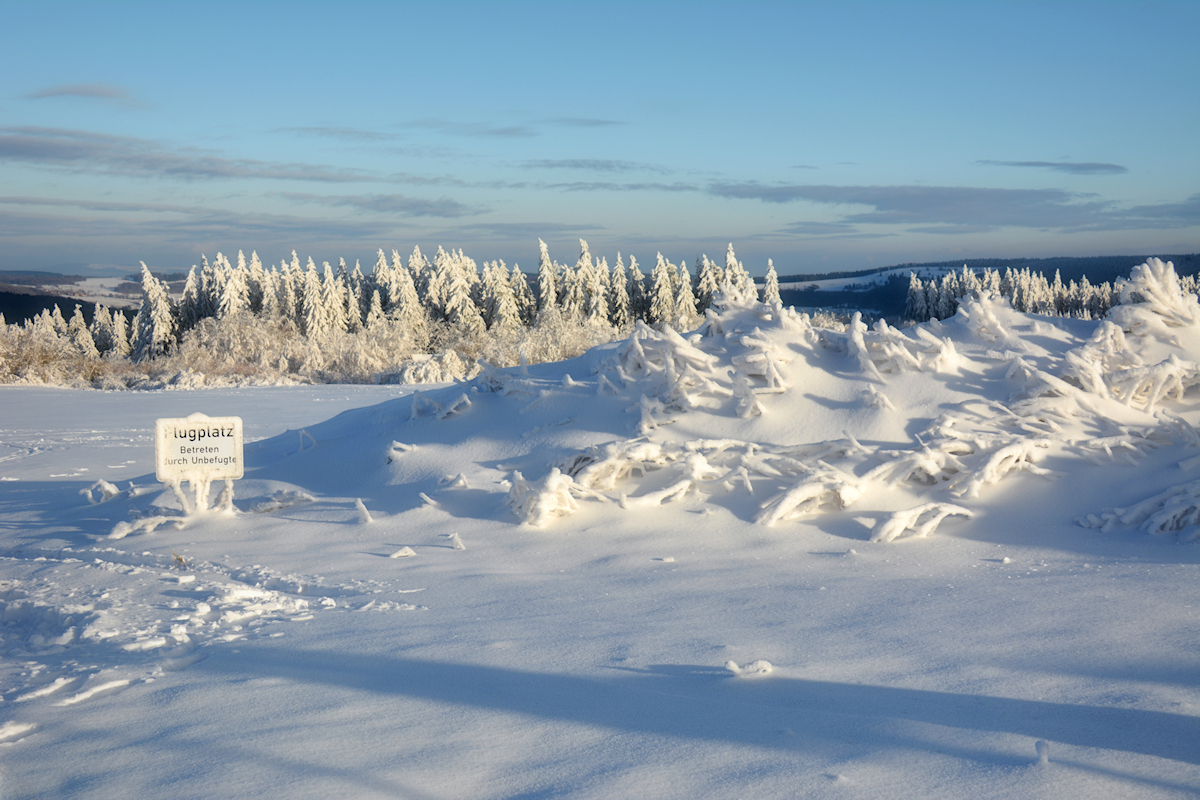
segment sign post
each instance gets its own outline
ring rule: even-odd
[[[180,486],[183,481],[189,482],[194,493],[196,511],[207,511],[210,488],[213,480],[225,479],[225,489],[217,502],[220,507],[231,511],[233,494],[232,482],[244,475],[242,420],[238,417],[210,417],[196,412],[183,419],[156,419],[156,478],[174,490],[186,512],[190,512]]]

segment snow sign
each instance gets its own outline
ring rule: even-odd
[[[210,417],[197,413],[181,419],[156,419],[156,476],[159,481],[170,484],[183,481],[208,483],[216,479],[237,479],[242,477],[244,470],[242,421],[240,417]]]

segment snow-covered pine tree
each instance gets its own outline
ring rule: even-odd
[[[132,346],[132,354],[135,361],[140,361],[161,356],[169,352],[175,344],[176,324],[172,302],[165,286],[152,275],[148,267],[142,261],[142,297],[139,311],[134,323],[136,338]]]
[[[771,259],[768,259],[768,266],[765,279],[762,302],[768,304],[782,304],[779,287],[778,276]]]

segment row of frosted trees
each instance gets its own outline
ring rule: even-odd
[[[240,251],[235,266],[219,253],[212,265],[206,260],[189,272],[180,302],[173,303],[164,286],[144,267],[142,304],[133,326],[132,356],[136,361],[167,355],[187,333],[209,319],[222,320],[247,313],[289,326],[312,341],[396,323],[411,333],[420,350],[447,337],[431,329],[439,325],[459,337],[472,337],[487,331],[509,331],[559,318],[558,324],[582,324],[623,334],[638,320],[687,328],[699,321],[719,290],[740,297],[757,298],[757,288],[730,245],[723,266],[701,255],[693,278],[685,264],[676,265],[659,255],[649,278],[632,256],[627,267],[620,253],[611,269],[606,258],[594,259],[584,240],[574,268],[552,261],[545,243],[539,240],[540,256],[535,285],[515,265],[511,270],[501,261],[485,262],[482,269],[461,251],[439,249],[431,261],[416,247],[406,261],[394,249],[389,260],[381,249],[370,276],[357,264],[350,270],[343,259],[335,269],[326,261],[320,270],[310,257],[303,268],[296,253],[278,266],[266,270],[254,252],[248,262]]]
[[[659,256],[648,277],[635,258],[596,259],[583,240],[574,267],[554,262],[542,241],[537,275],[530,276],[497,260],[480,266],[461,251],[439,249],[431,260],[416,247],[406,260],[394,249],[389,259],[381,249],[369,276],[359,266],[301,263],[298,255],[267,269],[254,252],[248,261],[240,251],[235,264],[220,254],[191,268],[179,300],[143,264],[141,305],[133,319],[99,306],[89,327],[78,310],[69,322],[55,308],[20,328],[0,325],[0,381],[24,374],[40,380],[62,379],[67,367],[54,371],[51,366],[82,358],[81,374],[121,372],[120,365],[139,367],[141,373],[187,372],[277,379],[288,374],[320,381],[396,380],[402,382],[438,381],[462,376],[479,357],[499,365],[569,358],[595,345],[627,334],[637,320],[684,329],[696,326],[719,292],[737,301],[757,298],[757,288],[730,245],[723,265],[701,255],[694,273]],[[765,298],[778,300],[778,282],[770,265]],[[109,383],[137,382],[137,375],[128,370]]]
[[[1016,270],[1007,267],[1003,273],[988,268],[978,275],[964,266],[961,271],[947,273],[940,278],[932,278],[924,281],[912,273],[907,295],[905,316],[915,322],[949,318],[956,313],[960,299],[986,292],[1008,298],[1015,310],[1049,316],[1065,316],[1089,319],[1103,318],[1110,308],[1120,301],[1120,289],[1106,282],[1094,286],[1084,275],[1078,283],[1073,280],[1065,284],[1057,270],[1052,280],[1027,268]],[[1196,276],[1181,276],[1181,286],[1184,291],[1197,293]]]

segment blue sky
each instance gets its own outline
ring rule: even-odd
[[[478,261],[500,258],[533,270],[540,236],[559,261],[574,262],[580,237],[612,261],[618,251],[650,263],[658,250],[673,261],[722,256],[729,241],[756,275],[772,257],[781,274],[864,268],[912,261],[1029,256],[1200,252],[1200,3],[631,3],[31,3],[0,0],[0,269],[127,270],[141,259],[160,269],[187,268],[203,254],[256,250],[268,264],[290,255],[373,264],[375,249],[460,248]]]

